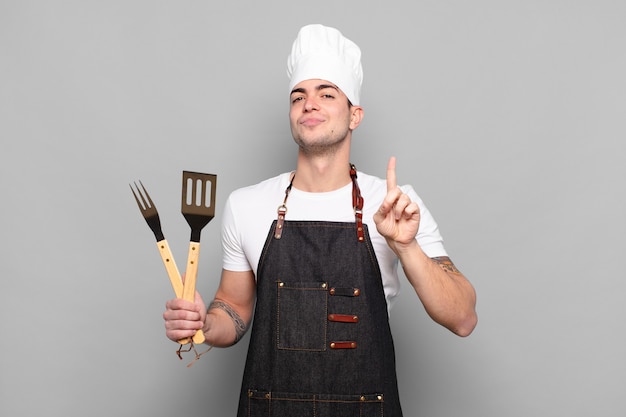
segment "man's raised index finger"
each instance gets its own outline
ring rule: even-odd
[[[393,190],[397,187],[396,170],[396,159],[393,155],[389,160],[387,170],[387,174],[386,178],[387,182],[387,190],[389,191]]]

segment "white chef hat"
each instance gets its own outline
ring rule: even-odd
[[[337,29],[317,24],[313,24],[302,27],[293,43],[291,52],[287,61],[287,73],[290,78],[289,91],[300,82],[309,79],[321,79],[329,81],[338,86],[346,95],[353,105],[358,105],[360,100],[360,92],[363,76],[361,61],[361,51],[356,44],[342,35]]]

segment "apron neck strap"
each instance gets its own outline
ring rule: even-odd
[[[359,188],[357,180],[357,171],[355,165],[351,163],[349,171],[353,186],[352,189],[352,203],[355,215],[357,234],[357,238],[359,242],[365,241],[364,234],[362,216],[364,201]],[[284,224],[285,216],[287,212],[287,208],[286,203],[290,192],[292,188],[295,177],[295,171],[291,177],[289,184],[285,191],[285,196],[282,204],[277,209],[278,214],[277,223],[274,235],[276,239],[281,239]]]
[[[364,235],[362,217],[362,212],[364,201],[359,188],[357,180],[357,171],[355,165],[351,163],[350,166],[350,174],[352,181],[353,185],[352,196],[352,200],[355,216],[357,231],[357,237],[359,242],[364,241]]]

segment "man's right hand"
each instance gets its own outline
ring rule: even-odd
[[[193,336],[198,329],[202,329],[206,320],[206,307],[200,295],[196,291],[195,298],[195,302],[190,302],[180,298],[170,299],[166,304],[166,309],[163,315],[165,322],[166,336],[171,340],[176,342],[179,340]]]

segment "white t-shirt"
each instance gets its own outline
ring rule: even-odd
[[[256,276],[259,259],[273,220],[277,219],[277,209],[283,202],[291,173],[284,173],[257,184],[239,189],[231,193],[225,205],[222,228],[223,260],[223,268],[232,271],[245,271],[252,270]],[[400,287],[398,275],[398,259],[377,230],[373,218],[387,192],[386,180],[358,172],[357,179],[364,201],[363,214],[363,221],[368,227],[370,238],[380,266],[384,290],[388,306],[398,294]],[[304,192],[293,187],[286,203],[287,209],[286,220],[307,220],[349,222],[355,222],[354,211],[352,205],[352,182],[332,192],[314,193]],[[420,222],[417,240],[425,254],[430,257],[447,256],[436,222],[422,201],[411,186],[401,186],[402,191],[420,206]]]

